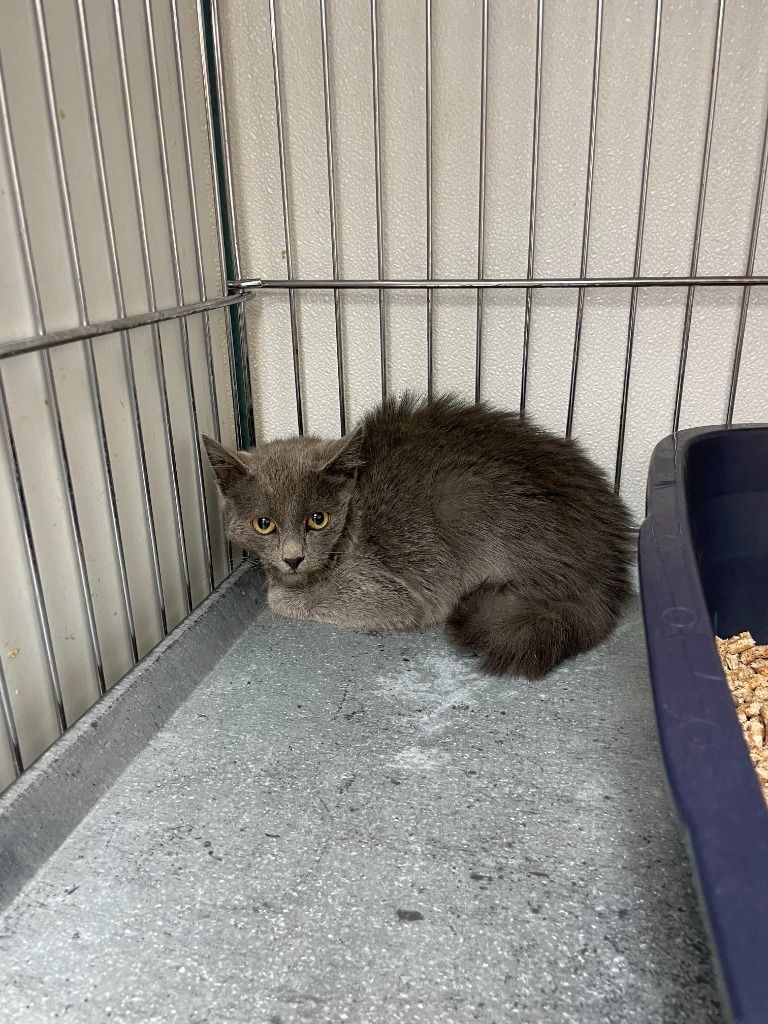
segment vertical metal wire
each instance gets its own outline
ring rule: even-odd
[[[206,32],[202,4],[202,0],[197,0],[197,11],[198,37],[200,52],[207,142],[209,162],[214,194],[214,208],[220,277],[221,295],[227,294],[227,264],[224,240],[224,227],[221,203],[221,183],[219,177],[215,141],[215,131],[209,75],[209,63],[206,57]],[[238,391],[236,371],[236,358],[231,317],[225,313],[227,345],[233,412],[235,439],[238,449],[248,445],[248,439],[243,438],[238,407]],[[216,439],[220,441],[220,432]]]
[[[488,34],[489,0],[483,0],[482,17],[481,54],[480,139],[478,213],[477,278],[482,281],[484,274],[485,234],[486,158],[487,150],[487,102],[488,80]],[[477,295],[475,373],[475,403],[479,402],[481,395],[483,310],[484,296],[484,288],[478,288]]]
[[[123,103],[130,155],[134,196],[137,212],[145,287],[149,305],[153,311],[157,308],[153,274],[149,249],[143,189],[138,154],[132,98],[130,88],[120,0],[112,0],[118,52]],[[187,611],[192,610],[192,598],[189,566],[172,429],[162,344],[158,325],[151,327],[157,377],[160,393],[164,440],[171,480],[178,552],[181,566]]]
[[[64,482],[68,516],[88,628],[92,662],[100,693],[104,692],[105,686],[103,666],[83,548],[83,542],[55,384],[49,351],[43,350],[41,356],[45,388],[54,423],[54,438],[59,468]],[[22,247],[25,278],[31,301],[36,334],[46,333],[36,272],[32,252],[23,194],[21,187],[12,126],[3,82],[0,87],[3,125],[6,136],[13,205],[19,239]],[[50,66],[41,43],[45,82],[47,95],[51,89]],[[54,139],[55,159],[60,173],[63,156]],[[55,666],[55,656],[51,642],[49,654],[58,685],[58,676]],[[82,282],[73,268],[73,278],[76,288],[82,288]],[[9,445],[16,454],[8,416]],[[36,12],[38,16],[38,40],[41,32],[40,19],[41,13],[36,1]],[[34,554],[30,526],[29,551]],[[25,501],[22,515],[28,517]],[[46,649],[50,641],[50,632],[46,641]],[[18,472],[17,481],[20,487],[21,478]],[[47,630],[47,614],[44,624]]]
[[[200,222],[196,191],[189,115],[186,90],[186,80],[181,41],[177,0],[171,0],[172,28],[178,92],[183,138],[188,192],[190,197],[190,206],[199,296],[201,300],[207,299],[207,291]],[[221,441],[220,421],[215,367],[212,348],[210,321],[210,315],[206,311],[202,315],[202,320],[213,433],[215,440]],[[230,571],[233,567],[231,543],[225,537]],[[223,520],[220,527],[224,533]]]
[[[535,72],[531,179],[527,273],[527,279],[533,278],[534,262],[539,153],[542,72],[544,0],[537,0],[537,16]],[[526,289],[524,331],[521,382],[520,415],[524,417],[526,409],[530,338],[532,297],[532,289]]]
[[[67,720],[41,579],[28,509],[10,417],[2,370],[0,370],[0,429],[9,463],[13,471],[14,493],[18,521],[22,524],[26,559],[31,581],[38,622],[45,652],[50,686],[55,706],[59,733],[67,729]],[[4,92],[2,81],[2,71],[0,67],[0,106],[3,106]]]
[[[202,55],[208,53],[202,4],[206,2],[210,11],[211,41],[210,54],[216,91],[216,111],[214,116],[208,76],[209,69],[207,60],[203,70],[212,175],[217,186],[215,199],[220,243],[220,255],[224,287],[226,292],[227,250],[235,280],[241,276],[234,182],[229,131],[227,94],[224,72],[218,0],[198,0],[198,22]],[[237,361],[242,375],[242,396],[245,407],[245,438],[238,422],[239,447],[250,447],[255,441],[254,411],[245,307],[244,302],[237,305],[238,331],[236,352],[234,335],[230,329],[229,338],[235,376],[233,399],[238,395],[237,380]],[[216,137],[221,141],[221,181],[217,165]],[[225,198],[225,210],[222,209],[220,186]],[[229,245],[225,245],[225,229]]]
[[[379,55],[378,34],[378,0],[371,0],[370,14],[371,20],[371,44],[372,66],[373,100],[374,156],[376,215],[377,253],[377,271],[379,280],[383,279],[384,271],[383,218],[381,139],[380,110]],[[382,400],[387,398],[387,362],[385,310],[385,292],[380,288],[379,298],[380,355],[381,363],[381,384]]]
[[[36,12],[38,24],[38,36],[44,72],[49,130],[54,143],[58,190],[64,213],[69,257],[75,288],[79,322],[82,326],[88,324],[88,316],[79,250],[69,189],[58,114],[58,106],[53,79],[47,30],[40,0],[36,0]],[[98,377],[92,340],[88,338],[84,343],[84,348],[89,394],[99,433],[99,453],[102,473],[106,487],[126,624],[134,665],[139,659],[135,624],[128,580],[124,549],[101,392]],[[52,368],[49,362],[45,369],[55,392]],[[99,676],[100,690],[104,692],[105,684],[102,671]],[[78,538],[78,557],[84,559],[80,538]],[[94,618],[92,628],[95,637],[96,629]],[[55,404],[58,415],[57,399]]]
[[[48,350],[42,350],[41,357],[44,380],[55,428],[54,436],[59,464],[65,484],[67,507],[87,621],[93,666],[96,673],[99,692],[103,694],[106,688],[103,664],[84,552],[83,540],[51,358]],[[87,320],[82,272],[79,260],[74,221],[66,174],[49,50],[41,0],[35,0],[37,38],[42,66],[49,128],[53,145],[58,189],[65,221],[71,270],[80,320],[83,325]],[[15,197],[19,227],[24,239],[27,283],[33,298],[36,332],[41,335],[45,333],[40,291],[31,250],[23,194],[20,188]],[[16,162],[10,122],[8,142],[12,162]],[[95,397],[91,391],[92,404]]]
[[[198,288],[198,293],[201,300],[207,300],[207,291],[201,234],[201,229],[196,192],[190,126],[186,89],[186,80],[181,42],[177,0],[171,0],[171,7],[174,53],[176,67],[177,85],[184,147],[187,187],[189,195]],[[220,427],[215,369],[213,360],[209,313],[202,313],[206,362],[208,373],[209,395],[215,439],[220,441]]]
[[[658,74],[660,43],[660,35],[663,0],[656,1],[651,71],[650,75],[644,148],[633,273],[636,278],[640,275],[646,210]],[[633,286],[631,293],[626,350],[614,482],[614,492],[619,493],[620,489],[628,406],[629,390],[639,287]]]
[[[288,190],[281,83],[275,0],[269,0],[269,9],[276,117],[277,123],[278,145],[287,275],[289,281],[293,276],[292,239]],[[301,383],[301,370],[298,337],[298,329],[295,291],[291,289],[288,294],[292,345],[295,393],[297,411],[298,431],[300,435],[304,433],[304,425]]]
[[[759,174],[751,230],[746,274],[753,275],[757,248],[762,210],[768,173],[768,115],[767,113],[764,130]],[[726,417],[727,426],[732,424],[740,370],[751,290],[751,286],[746,285],[742,294],[739,322],[733,360]]]
[[[23,763],[17,730],[6,679],[1,658],[0,660],[0,718],[2,719],[3,727],[11,754],[15,777],[19,776],[23,770]]]
[[[2,371],[0,369],[0,430],[8,464],[12,470],[14,494],[18,520],[22,527],[27,566],[32,586],[37,618],[46,658],[50,686],[54,702],[59,733],[67,728],[67,721],[36,552],[7,400]],[[9,175],[18,219],[20,211],[21,190],[17,164],[11,141],[11,128],[2,62],[0,62],[0,123],[8,143]],[[0,711],[11,750],[15,773],[20,775],[23,765],[18,736],[4,672],[0,662]],[[34,275],[29,239],[24,226],[20,223],[19,233],[28,282]],[[30,298],[35,302],[35,295],[30,290]]]
[[[199,48],[209,163],[212,185],[221,292],[224,296],[228,292],[227,271],[227,259],[225,247],[224,222],[221,199],[223,183],[220,179],[216,148],[216,128],[214,122],[210,75],[216,64],[215,27],[214,32],[213,61],[209,61],[207,54],[207,40],[202,0],[198,0],[196,6]],[[243,436],[239,405],[237,375],[237,361],[232,318],[228,310],[224,312],[235,443],[238,449],[247,448],[255,439],[251,394],[250,367],[247,350],[247,336],[242,332],[240,339],[245,351],[245,360],[240,364],[248,378],[247,387],[242,387],[246,397],[246,422],[250,424],[248,437]],[[234,555],[232,543],[228,541],[228,561],[230,573],[234,567]],[[240,267],[235,234],[232,254],[235,266]],[[216,440],[222,440],[218,422],[216,428]],[[226,137],[226,117],[223,117],[222,133]],[[244,327],[245,315],[240,303],[240,315]],[[225,84],[220,82],[222,92]],[[229,208],[233,216],[234,210]]]
[[[100,199],[107,239],[110,269],[118,317],[123,318],[126,312],[120,268],[118,258],[112,205],[107,177],[102,133],[95,88],[92,56],[84,0],[77,0],[77,6],[81,52],[85,77],[90,127],[96,160]],[[129,397],[131,424],[139,460],[142,497],[151,553],[154,585],[163,634],[167,636],[168,628],[161,574],[156,528],[153,511],[143,433],[138,402],[138,394],[130,340],[127,332],[121,332],[120,339]]]
[[[339,280],[338,242],[337,235],[335,174],[329,55],[328,33],[326,0],[320,0],[321,37],[322,47],[323,79],[329,205],[332,265],[333,279]],[[335,321],[340,430],[342,436],[346,435],[346,410],[340,292],[335,288],[333,293]]]
[[[690,268],[690,276],[695,278],[697,271],[704,212],[719,78],[719,70],[722,46],[725,0],[718,0],[718,14],[711,75],[708,109],[696,216]],[[672,430],[676,432],[679,427],[695,292],[695,286],[690,285],[687,290],[686,305],[678,371]]]
[[[426,157],[425,184],[426,188],[426,274],[427,280],[432,280],[433,274],[433,124],[432,97],[433,86],[432,73],[432,0],[425,0],[426,9],[425,14],[426,54],[425,79]],[[427,307],[427,392],[428,400],[432,400],[433,390],[433,290],[428,288],[426,293]]]
[[[588,150],[587,175],[584,211],[580,274],[584,279],[587,275],[594,169],[594,164],[598,107],[603,19],[603,0],[597,0],[593,64],[591,105]],[[586,290],[581,286],[578,291],[574,342],[566,426],[566,437],[570,438],[572,435],[584,307]]]
[[[43,349],[41,356],[45,386],[55,427],[54,436],[59,464],[63,472],[68,511],[74,544],[73,545],[85,608],[93,666],[96,673],[99,693],[103,695],[106,691],[106,683],[86,563],[85,562],[83,537],[77,507],[72,476],[68,457],[56,385],[49,351]],[[45,333],[41,325],[39,333]]]
[[[153,97],[154,117],[158,143],[168,230],[170,240],[176,305],[183,305],[185,301],[180,266],[175,214],[168,159],[168,149],[159,80],[156,44],[151,8],[151,0],[145,0],[145,20]],[[192,426],[195,461],[195,479],[205,561],[208,573],[209,593],[215,588],[215,582],[208,512],[204,481],[200,434],[198,421],[197,406],[191,363],[188,328],[186,318],[181,318],[179,322],[187,402]]]
[[[0,432],[2,436],[8,462],[13,472],[14,495],[18,520],[22,524],[26,560],[32,586],[39,628],[45,651],[50,686],[55,706],[59,731],[62,732],[68,727],[44,595],[28,509],[8,407],[3,375],[0,368]],[[2,69],[0,65],[0,113],[7,114]]]

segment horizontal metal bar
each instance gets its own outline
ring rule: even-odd
[[[231,295],[171,308],[139,314],[56,332],[48,333],[26,339],[8,342],[0,344],[0,360],[18,355],[51,348],[78,341],[125,331],[236,304],[250,298],[250,294],[240,292]]]
[[[326,290],[341,289],[360,290],[401,289],[405,290],[462,289],[500,289],[555,288],[560,289],[597,288],[684,287],[691,285],[699,287],[721,287],[768,286],[768,275],[737,276],[625,277],[612,277],[529,279],[356,279],[345,280],[311,279],[242,279],[229,282],[230,287],[238,289],[242,293],[251,293],[257,290]]]

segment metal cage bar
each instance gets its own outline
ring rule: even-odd
[[[651,69],[650,74],[640,193],[634,261],[634,277],[639,277],[641,268],[648,188],[659,61],[661,25],[663,0],[656,0]],[[633,286],[631,292],[619,426],[614,478],[614,489],[618,494],[620,490],[628,410],[629,392],[638,297],[638,287]]]
[[[329,54],[329,41],[326,0],[320,0],[320,11],[325,129],[329,206],[332,270],[334,281],[340,277],[338,247],[336,207],[336,191],[333,128]],[[333,293],[336,346],[340,432],[343,437],[346,433],[346,408],[340,291],[336,288]]]
[[[227,92],[223,66],[223,58],[218,0],[197,0],[201,51],[207,58],[204,72],[206,97],[206,114],[211,150],[211,166],[216,189],[216,212],[220,231],[222,276],[226,276],[228,264],[234,277],[240,277],[239,237],[230,142]],[[254,412],[245,306],[241,301],[237,306],[237,337],[232,330],[233,365],[239,404],[242,403],[244,429],[238,428],[242,440],[249,448],[255,441]],[[210,34],[209,40],[206,30],[206,11]]]
[[[35,5],[38,29],[38,37],[44,70],[49,132],[54,142],[58,191],[64,212],[68,247],[80,323],[84,326],[89,322],[79,250],[70,195],[58,115],[58,104],[55,91],[47,32],[41,0],[37,0]],[[109,503],[113,540],[120,581],[124,614],[134,665],[139,659],[135,622],[128,579],[124,547],[107,434],[105,417],[92,340],[88,337],[83,344],[91,405],[94,411],[98,429],[100,462]],[[50,376],[51,390],[55,394],[52,366],[46,349],[44,356],[46,377]],[[98,681],[101,693],[106,689],[103,666],[99,655]],[[98,645],[96,626],[91,610],[88,623]],[[84,561],[81,538],[78,538],[78,558]],[[56,399],[54,409],[58,419],[58,403]]]
[[[527,271],[527,279],[533,279],[535,248],[536,216],[538,185],[539,154],[543,52],[543,34],[544,0],[537,0],[536,43],[536,51],[531,169]],[[520,408],[521,417],[525,416],[529,366],[532,301],[531,287],[526,288],[521,379]]]
[[[107,175],[103,140],[94,78],[92,54],[84,0],[77,0],[78,24],[87,95],[87,111],[96,161],[100,203],[107,240],[110,270],[118,319],[105,324],[90,325],[77,330],[80,336],[91,338],[120,331],[121,350],[128,388],[131,422],[135,448],[138,456],[144,516],[149,539],[155,595],[163,635],[167,635],[168,627],[160,564],[156,526],[151,495],[143,429],[138,401],[138,391],[132,352],[128,331],[131,325],[126,317],[125,300],[117,248],[112,202]],[[49,348],[76,339],[71,337],[73,332],[63,331],[34,340]],[[19,351],[18,347],[0,347],[0,358]],[[144,319],[136,316],[133,321]]]
[[[29,514],[27,500],[20,469],[17,449],[11,424],[3,376],[0,370],[0,429],[9,463],[12,469],[15,501],[17,517],[22,525],[26,560],[31,583],[38,624],[44,648],[50,688],[54,704],[59,733],[64,732],[68,725],[59,675],[53,645],[46,604]],[[0,84],[3,78],[0,69]],[[3,91],[0,85],[0,97]]]
[[[487,105],[488,81],[488,36],[489,0],[483,0],[481,38],[481,79],[480,102],[480,133],[478,211],[477,276],[481,281],[484,275],[485,249],[486,175],[487,137],[488,110]],[[484,291],[480,288],[477,293],[475,370],[475,403],[480,402],[481,393],[482,359],[483,310]]]
[[[185,160],[187,188],[190,200],[190,208],[195,256],[195,267],[200,301],[207,301],[207,296],[200,219],[198,208],[195,181],[185,73],[181,41],[177,0],[170,0],[173,32],[174,55],[176,67],[177,89],[181,118]],[[208,373],[209,395],[213,426],[218,441],[220,438],[220,421],[216,383],[216,376],[211,344],[210,317],[205,311],[203,317],[205,354]]]
[[[155,126],[157,135],[167,223],[170,239],[175,298],[178,305],[184,305],[183,284],[181,274],[175,213],[168,158],[168,148],[159,79],[156,43],[152,15],[151,0],[145,0],[145,25],[147,36],[151,84],[152,88]],[[190,355],[189,337],[186,318],[179,318],[179,323],[186,396],[192,425],[196,495],[202,535],[205,561],[208,575],[209,592],[213,591],[215,584],[210,527],[204,481],[200,433],[198,421],[197,404]]]
[[[128,70],[120,0],[113,0],[114,25],[116,34],[124,112],[129,145],[134,198],[139,226],[141,254],[146,293],[150,308],[154,311],[156,307],[155,286],[148,241],[143,187],[138,153],[133,106]],[[192,608],[191,582],[183,513],[176,460],[162,343],[157,322],[151,325],[157,380],[159,386],[165,450],[169,469],[174,510],[178,552],[188,613]]]
[[[215,24],[211,32],[211,54],[208,58],[206,24],[202,0],[197,0],[196,7],[199,49],[200,53],[205,122],[214,205],[221,290],[223,295],[228,291],[224,217],[222,198],[227,191],[219,173],[216,142],[217,134],[226,140],[226,117],[219,117],[218,123],[214,115],[211,80],[211,75],[218,76]],[[248,387],[240,388],[246,404],[246,437],[243,432],[239,413],[236,347],[234,336],[232,317],[226,316],[226,331],[232,400],[235,408],[234,423],[235,440],[238,448],[248,446],[253,437],[253,408],[250,385],[250,368],[247,356],[247,338],[244,333],[239,337],[246,350],[244,366],[248,376]],[[242,295],[236,292],[240,320],[245,324]],[[239,266],[239,257],[235,250],[234,266]],[[228,206],[228,212],[234,217],[234,208]],[[221,164],[226,168],[228,162],[224,159]],[[215,22],[214,11],[211,18]],[[214,82],[218,87],[218,77]]]
[[[171,10],[178,96],[183,136],[187,186],[190,202],[190,217],[192,227],[199,300],[207,301],[207,290],[200,221],[196,191],[185,71],[181,40],[177,0],[171,0]],[[212,347],[210,320],[208,312],[204,310],[202,317],[204,343],[212,426],[215,440],[221,441],[221,429],[215,366]],[[234,567],[232,547],[224,533],[230,573]],[[199,431],[195,436],[199,455]],[[211,574],[211,589],[216,584]],[[223,521],[219,523],[224,534]],[[206,77],[203,68],[203,80]],[[199,470],[202,474],[202,463]]]
[[[100,694],[106,691],[104,668],[84,550],[84,542],[59,403],[57,387],[49,351],[41,350],[41,359],[45,386],[54,423],[54,436],[59,466],[63,476],[74,551],[87,621],[90,651]],[[74,222],[67,180],[62,142],[58,120],[58,111],[46,28],[41,0],[34,1],[38,48],[43,72],[48,127],[53,145],[57,184],[65,220],[68,254],[80,322],[87,321],[85,297]],[[18,225],[24,237],[27,283],[32,299],[36,331],[41,335],[45,332],[40,289],[30,243],[23,193],[20,187],[14,197]],[[88,367],[92,406],[96,404],[93,388],[94,363],[91,349],[91,361]],[[7,139],[11,161],[15,162],[12,126],[9,121]],[[113,518],[113,529],[120,538],[119,526]],[[108,455],[102,446],[101,458],[108,461]],[[102,442],[105,433],[100,432]]]
[[[691,277],[695,277],[697,273],[704,214],[718,90],[720,63],[722,48],[725,0],[718,0],[718,11],[712,65],[708,106],[699,188],[690,270]],[[695,285],[689,285],[686,298],[686,304],[679,362],[672,428],[676,432],[679,427],[695,294]]]
[[[293,276],[293,261],[292,238],[285,144],[279,48],[275,0],[269,0],[269,12],[277,131],[286,263],[286,267],[289,279]],[[301,436],[304,432],[304,420],[301,378],[301,365],[298,336],[298,324],[295,291],[289,291],[289,307],[295,394],[297,413],[298,431]]]
[[[135,206],[148,310],[127,317],[113,206],[104,149],[85,0],[75,2],[88,122],[117,317],[90,323],[64,143],[58,117],[57,94],[45,0],[33,1],[56,189],[63,215],[64,273],[71,276],[78,326],[46,332],[2,70],[0,66],[0,127],[8,134],[11,190],[36,335],[0,344],[0,445],[7,460],[34,603],[34,629],[40,634],[59,731],[66,728],[67,720],[38,557],[20,462],[1,360],[38,351],[53,427],[55,462],[62,479],[79,596],[82,591],[90,655],[101,692],[106,687],[82,534],[64,430],[51,353],[58,345],[80,344],[85,360],[85,415],[92,413],[105,503],[104,528],[109,529],[128,639],[134,662],[140,653],[123,541],[128,521],[118,504],[107,428],[106,381],[100,378],[92,339],[112,334],[121,341],[133,442],[141,481],[141,507],[152,553],[151,587],[157,600],[163,632],[168,632],[164,590],[130,330],[149,326],[155,363],[146,385],[158,391],[163,488],[169,480],[180,581],[191,610],[190,555],[182,508],[174,429],[192,427],[194,488],[209,590],[216,585],[211,523],[198,427],[206,387],[216,439],[223,431],[210,312],[223,309],[233,402],[243,414],[234,418],[237,445],[244,448],[254,441],[253,403],[244,304],[258,292],[288,291],[298,426],[303,433],[305,417],[297,292],[327,290],[333,294],[339,417],[342,435],[347,431],[347,373],[342,294],[365,289],[378,294],[382,396],[388,391],[387,291],[425,291],[427,391],[433,395],[435,291],[476,290],[475,399],[481,398],[488,324],[483,321],[487,289],[525,291],[520,407],[525,415],[529,372],[533,293],[538,290],[576,289],[576,305],[565,434],[573,434],[585,306],[588,289],[630,289],[615,468],[615,489],[621,486],[640,289],[685,289],[685,312],[677,372],[673,428],[679,427],[697,289],[741,287],[742,296],[730,377],[727,423],[733,419],[752,288],[768,286],[768,275],[754,273],[768,169],[768,114],[765,121],[745,272],[704,276],[698,272],[718,104],[726,0],[718,0],[689,273],[678,276],[641,274],[652,154],[655,164],[654,123],[660,66],[663,0],[656,1],[632,274],[608,277],[589,274],[596,150],[603,78],[604,0],[594,0],[591,94],[579,272],[577,277],[535,277],[540,185],[545,0],[537,0],[530,176],[524,199],[528,204],[527,269],[524,278],[485,278],[489,130],[489,88],[493,89],[489,0],[481,4],[479,164],[477,183],[477,277],[434,278],[433,61],[435,57],[432,0],[424,0],[424,132],[426,237],[424,277],[386,278],[384,220],[391,197],[384,192],[382,118],[386,116],[385,51],[378,0],[370,0],[370,45],[374,165],[377,277],[369,279],[343,279],[339,230],[341,187],[332,72],[336,70],[328,0],[318,2],[332,276],[308,281],[295,276],[293,233],[298,197],[290,193],[290,126],[283,96],[288,74],[277,0],[268,4],[287,278],[247,278],[241,273],[218,0],[195,0],[207,144],[221,278],[221,295],[209,295],[193,136],[194,120],[187,87],[183,7],[169,0],[170,38],[163,34],[159,8],[144,0],[143,11],[151,92],[150,132],[155,134],[176,306],[157,309],[157,265],[153,267],[147,219],[152,216],[149,168],[144,164],[134,65],[126,50],[127,8],[121,0],[111,2],[124,133],[129,153],[129,199]],[[178,319],[186,409],[178,424],[173,425],[160,324]],[[24,737],[19,738],[8,681],[0,664],[0,733],[17,775],[23,770]],[[194,377],[188,316],[201,314],[204,368]],[[171,146],[179,131],[185,166],[176,179]],[[189,256],[197,287],[182,272],[182,255]],[[168,83],[162,75],[166,44],[171,47]],[[176,89],[172,116],[166,103]],[[227,547],[230,570],[234,563],[231,545]]]
[[[96,163],[100,204],[108,248],[115,301],[119,319],[107,325],[90,325],[83,330],[84,337],[95,338],[102,334],[111,334],[125,327],[125,303],[110,189],[104,157],[104,149],[93,74],[93,63],[84,0],[78,0],[78,24],[88,107],[88,116]],[[160,566],[157,531],[150,490],[150,477],[147,467],[132,352],[127,330],[122,330],[120,340],[129,396],[131,423],[135,448],[138,457],[141,480],[141,494],[148,538],[150,543],[155,591],[163,634],[168,634],[168,627]],[[49,348],[59,344],[65,344],[71,333],[64,331],[35,340],[42,342]],[[0,347],[0,356],[15,353],[13,348]]]
[[[20,744],[6,679],[1,658],[0,660],[0,718],[3,724],[3,728],[10,751],[14,774],[17,777],[23,772],[23,763]]]
[[[433,249],[433,81],[432,58],[432,0],[425,0],[425,178],[426,222],[426,279],[431,282],[433,275],[434,258]],[[428,288],[426,296],[427,393],[430,400],[433,394],[433,369],[434,363],[433,340],[433,292]]]
[[[374,149],[374,168],[376,216],[377,272],[380,279],[384,276],[382,165],[381,141],[379,65],[378,18],[378,0],[371,0],[370,9],[373,115]],[[386,315],[384,289],[379,289],[379,300],[380,358],[381,362],[381,389],[382,399],[386,399],[388,391],[387,370]]]
[[[105,687],[103,665],[83,547],[83,540],[58,401],[58,397],[49,351],[41,350],[41,362],[45,391],[53,419],[53,435],[58,466],[63,483],[73,551],[80,581],[80,590],[88,628],[90,655],[99,690],[103,692]],[[23,255],[23,269],[35,327],[39,334],[45,333],[44,320],[15,148],[13,129],[8,110],[4,82],[0,86],[0,104],[6,140],[11,182],[13,211]],[[38,606],[40,622],[62,729],[66,724],[55,656],[47,615],[29,518],[5,395],[3,387],[4,418],[7,422],[7,446],[12,457],[17,485],[17,509],[25,526],[29,567],[36,586],[40,590]],[[50,70],[41,36],[41,11],[36,0],[37,28],[45,81],[46,101],[50,104]],[[63,157],[54,137],[55,159],[59,181]],[[74,284],[79,287],[76,279],[78,268],[72,266]]]
[[[323,279],[244,279],[231,281],[229,286],[248,292],[263,290],[328,290],[332,289],[363,290],[436,290],[509,289],[518,290],[541,289],[616,288],[675,288],[693,285],[703,287],[768,286],[768,275],[741,275],[659,276],[647,276],[566,278],[452,279],[342,279],[338,281]]]
[[[581,278],[587,277],[595,153],[598,109],[603,20],[603,0],[597,0],[593,62],[586,187],[584,209],[580,271]],[[566,419],[566,437],[571,437],[573,426],[585,299],[585,289],[582,285],[578,290],[575,329],[568,403]]]
[[[22,354],[55,347],[90,338],[99,337],[132,330],[139,327],[155,325],[181,317],[215,310],[242,303],[250,297],[247,293],[239,290],[232,295],[130,316],[122,316],[112,320],[84,325],[79,327],[47,333],[16,341],[0,343],[0,360]],[[116,287],[119,293],[118,306],[124,309],[121,276],[118,271],[116,279]],[[106,191],[103,196],[108,200]]]
[[[191,608],[189,568],[159,324],[178,319],[184,365],[187,409],[197,451],[197,495],[209,587],[215,582],[198,436],[196,382],[192,375],[187,317],[200,313],[214,433],[221,437],[221,420],[208,312],[236,305],[241,311],[251,295],[240,290],[208,298],[178,3],[171,0],[170,18],[173,71],[169,87],[178,90],[178,122],[186,167],[186,190],[175,183],[169,156],[170,135],[165,80],[161,80],[158,13],[147,0],[144,8],[146,40],[138,45],[149,61],[157,147],[177,305],[158,310],[146,219],[153,214],[145,196],[136,115],[121,0],[113,0],[100,27],[115,47],[115,87],[120,100],[116,129],[129,149],[128,195],[135,205],[141,270],[148,309],[128,317],[106,156],[86,0],[75,0],[72,24],[82,92],[72,116],[77,117],[78,145],[84,145],[95,172],[95,225],[105,244],[105,263],[114,294],[116,318],[91,323],[81,251],[82,211],[74,206],[74,186],[61,122],[56,41],[45,0],[33,0],[30,43],[39,61],[41,77],[40,112],[44,126],[42,141],[52,162],[54,191],[61,213],[62,281],[71,292],[76,326],[46,331],[44,279],[36,264],[25,196],[4,72],[0,63],[0,128],[9,183],[9,209],[15,220],[12,244],[17,246],[34,335],[0,342],[0,454],[9,468],[11,514],[18,522],[33,614],[32,631],[40,638],[45,677],[59,734],[68,728],[68,701],[95,698],[68,696],[53,641],[54,620],[49,618],[49,593],[41,572],[42,556],[35,539],[37,500],[30,492],[9,404],[1,361],[37,355],[42,373],[42,393],[52,420],[53,466],[61,482],[68,558],[72,557],[78,613],[84,617],[83,650],[101,695],[115,679],[106,677],[95,604],[89,578],[90,536],[79,507],[79,485],[67,446],[59,382],[51,356],[54,348],[73,344],[83,356],[83,377],[76,380],[85,400],[82,413],[94,428],[96,475],[90,480],[102,495],[107,562],[115,574],[118,615],[122,615],[131,659],[137,663],[143,643],[137,634],[136,601],[126,567],[125,508],[118,502],[103,377],[96,360],[94,339],[111,335],[120,342],[127,387],[128,444],[133,444],[141,484],[135,499],[150,541],[152,567],[144,587],[156,597],[163,634],[169,632],[139,397],[130,330],[149,326],[156,367],[145,383],[160,392],[160,435],[164,433],[179,562],[188,612]],[[25,737],[20,736],[6,667],[0,663],[0,739],[8,752],[13,776],[24,771]],[[218,183],[214,133],[217,129],[206,65],[203,0],[197,6],[205,120],[214,192]],[[181,271],[180,202],[187,204],[187,191],[198,300],[186,302]],[[222,207],[215,204],[222,290],[227,290]],[[229,368],[235,364],[233,333],[227,316]],[[229,569],[235,561],[229,546]]]
[[[32,585],[37,617],[46,657],[50,685],[56,710],[59,731],[63,732],[68,727],[46,606],[28,508],[8,406],[3,376],[0,370],[0,426],[7,458],[12,468],[15,502],[18,519],[22,525],[27,566]],[[3,106],[3,94],[2,69],[0,66],[0,107]],[[12,716],[10,726],[15,731]]]
[[[768,172],[768,112],[766,114],[760,163],[751,229],[746,271],[748,277],[752,276],[756,256],[760,224]],[[736,341],[733,358],[726,416],[726,423],[730,426],[733,420],[746,327],[752,282],[747,282],[742,295]]]

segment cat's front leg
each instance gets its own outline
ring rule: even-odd
[[[326,594],[318,593],[314,589],[302,590],[292,590],[273,585],[268,590],[268,605],[275,613],[288,618],[305,621],[312,621],[330,625],[356,628],[361,625],[359,610],[352,608],[342,599],[329,600]]]
[[[277,614],[288,618],[305,621],[311,621],[340,626],[357,626],[355,612],[348,607],[348,603],[332,587],[330,595],[327,587],[316,585],[301,588],[285,587],[276,582],[270,582],[267,598],[269,607]]]
[[[306,590],[291,589],[283,587],[271,581],[268,588],[267,602],[272,611],[279,615],[289,618],[300,620],[310,621],[316,618],[311,612],[314,602]]]
[[[301,588],[281,586],[279,581],[270,581],[267,603],[273,611],[286,617],[367,631],[372,630],[386,632],[419,629],[444,620],[448,610],[429,606],[400,580],[376,567],[368,567],[367,573],[339,571]]]

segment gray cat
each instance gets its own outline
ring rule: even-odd
[[[460,645],[485,649],[484,668],[497,674],[511,669],[531,679],[541,678],[564,659],[593,647],[609,634],[629,593],[630,523],[626,508],[575,443],[550,435],[511,414],[463,404],[449,397],[427,402],[408,396],[383,403],[342,440],[329,441],[308,437],[273,441],[249,452],[232,452],[206,436],[205,445],[218,482],[227,532],[231,540],[256,556],[266,572],[271,609],[288,617],[376,631],[413,630],[444,623]]]

